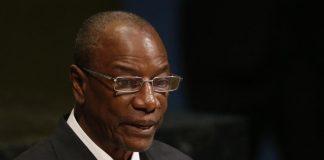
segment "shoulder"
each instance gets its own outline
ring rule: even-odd
[[[38,143],[34,145],[30,148],[25,151],[17,157],[16,156],[15,160],[45,160],[43,159],[50,160],[55,160],[56,158],[56,156],[52,146],[50,142],[50,140],[45,140],[43,141]]]
[[[175,148],[162,142],[155,140],[152,145],[145,153],[149,158],[150,159],[156,159],[156,157],[159,157],[160,160],[192,160],[191,158],[182,152]]]

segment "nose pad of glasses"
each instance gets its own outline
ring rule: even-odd
[[[148,80],[145,81],[144,80],[141,86],[141,88],[139,88],[138,92],[144,92],[145,96],[151,96],[149,97],[153,96],[154,98],[154,89],[152,81]]]
[[[134,99],[133,105],[135,109],[141,110],[145,110],[145,112],[152,112],[157,108],[161,105],[160,104],[158,100],[155,96],[154,94],[155,94],[153,90],[153,86],[149,83],[143,83],[141,88],[138,92],[135,98]]]

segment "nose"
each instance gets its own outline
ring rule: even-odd
[[[155,111],[156,109],[160,107],[161,104],[160,103],[156,96],[154,94],[156,93],[154,93],[152,85],[149,83],[144,83],[140,91],[138,91],[133,100],[133,104],[132,104],[134,109],[142,111],[147,113],[151,113]]]

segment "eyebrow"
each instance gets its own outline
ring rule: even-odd
[[[170,72],[169,67],[169,65],[167,64],[157,70],[156,74],[157,72],[157,74],[154,75],[154,77],[160,75],[162,73],[166,72],[166,71]],[[168,72],[168,74],[169,74],[169,73]]]
[[[129,74],[136,76],[139,76],[140,75],[138,70],[132,66],[117,64],[114,67],[113,65],[113,70],[117,71],[117,73],[122,74],[126,73]],[[163,65],[163,67],[161,67],[157,70],[156,70],[154,75],[153,75],[154,77],[157,76],[166,71],[169,71],[169,66],[170,65],[167,64]],[[119,76],[118,74],[117,76]]]
[[[133,75],[138,75],[138,71],[137,73],[136,69],[133,68],[128,66],[122,65],[118,65],[120,64],[116,65],[113,67],[113,70],[117,71],[117,73],[122,72],[120,73],[125,73]]]

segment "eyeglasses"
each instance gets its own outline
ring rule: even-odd
[[[162,77],[154,77],[153,79],[149,80],[145,80],[141,77],[133,76],[119,76],[115,78],[112,77],[108,75],[97,72],[91,70],[86,68],[82,68],[82,69],[90,74],[114,81],[114,90],[118,92],[125,92],[130,93],[139,91],[145,82],[151,83],[152,87],[153,87],[153,91],[160,92],[168,92],[177,90],[181,80],[182,80],[182,77],[175,75],[166,76]]]

